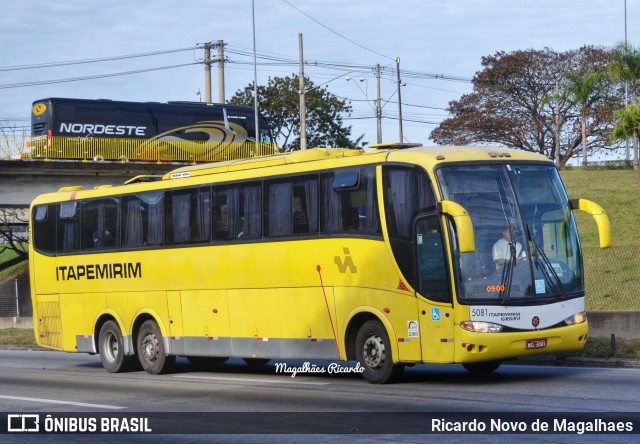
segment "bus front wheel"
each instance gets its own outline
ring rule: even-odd
[[[175,356],[168,356],[166,353],[160,329],[155,321],[151,320],[147,320],[141,326],[137,336],[137,352],[141,365],[147,373],[156,375],[168,372],[172,368],[175,361]]]
[[[377,320],[369,320],[362,325],[359,330],[356,337],[356,357],[360,365],[363,369],[362,374],[365,379],[372,383],[384,383],[391,382],[400,377],[404,369],[404,364],[393,364],[390,341],[386,330],[381,322]]]
[[[99,335],[99,352],[101,361],[104,368],[111,373],[125,372],[131,370],[135,363],[136,356],[126,356],[124,353],[124,342],[121,330],[115,321],[109,320],[102,325]]]

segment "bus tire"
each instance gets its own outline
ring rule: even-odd
[[[368,382],[381,384],[394,381],[400,377],[404,369],[404,364],[394,364],[392,358],[392,354],[389,337],[382,323],[377,320],[369,320],[362,325],[358,331],[356,338],[356,358],[363,370],[362,375]]]
[[[129,371],[134,367],[136,356],[126,356],[124,353],[124,341],[121,330],[115,321],[109,320],[103,324],[100,330],[98,347],[101,361],[104,368],[111,373],[116,373]]]
[[[156,322],[152,320],[148,320],[143,323],[138,332],[137,339],[137,353],[141,364],[143,368],[147,373],[156,375],[168,372],[173,366],[175,362],[175,356],[168,356],[166,353],[161,332]]]
[[[482,362],[468,363],[462,364],[465,369],[470,373],[474,375],[486,375],[491,373],[501,366],[502,361],[497,360],[493,361],[488,361]]]

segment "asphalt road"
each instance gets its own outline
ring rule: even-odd
[[[459,365],[409,367],[400,383],[388,385],[369,384],[356,373],[330,373],[330,363],[321,361],[308,363],[316,372],[310,372],[303,361],[289,361],[285,372],[274,363],[255,369],[236,359],[209,371],[196,370],[180,357],[174,373],[152,377],[141,371],[121,374],[109,374],[101,366],[97,356],[46,351],[0,350],[0,413],[0,422],[10,414],[29,413],[41,416],[94,418],[98,423],[104,415],[119,418],[143,417],[149,428],[179,435],[128,435],[127,441],[146,440],[174,442],[197,442],[205,439],[201,432],[223,435],[206,436],[207,442],[264,442],[264,433],[274,442],[326,441],[327,433],[338,434],[345,442],[460,442],[461,435],[432,434],[438,420],[441,427],[470,427],[481,422],[488,426],[484,433],[467,429],[474,442],[512,442],[529,436],[547,442],[550,437],[533,433],[534,420],[541,419],[553,425],[554,418],[581,421],[602,418],[613,421],[634,421],[634,436],[617,434],[583,435],[576,432],[553,436],[552,442],[628,442],[638,438],[640,431],[640,369],[504,365],[493,374],[483,378],[472,377]],[[524,435],[496,435],[496,422],[500,418],[502,427],[510,421],[526,428]],[[123,435],[82,435],[82,441],[123,441]],[[24,442],[18,434],[0,435],[0,441]],[[340,363],[335,368],[348,372],[348,364]],[[294,378],[290,374],[295,367],[303,367]],[[56,442],[72,435],[55,435]],[[31,435],[39,440],[48,437]]]

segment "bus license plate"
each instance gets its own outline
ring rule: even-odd
[[[542,339],[527,340],[526,347],[528,349],[534,349],[545,348],[547,345],[547,339],[546,338]]]

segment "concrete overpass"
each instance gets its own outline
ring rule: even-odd
[[[31,202],[37,195],[55,191],[62,187],[80,185],[87,189],[102,185],[118,185],[138,175],[163,174],[185,164],[175,164],[101,162],[25,160],[0,160],[0,208],[27,208]]]

